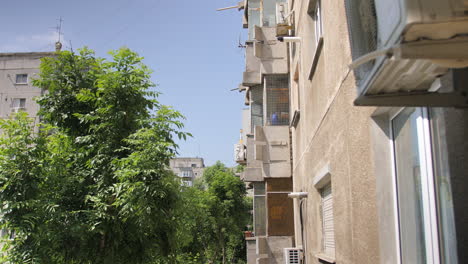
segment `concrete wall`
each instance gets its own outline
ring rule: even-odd
[[[189,177],[184,177],[183,180],[186,181],[190,181],[193,185],[193,181],[197,178],[201,177],[205,168],[204,162],[202,158],[201,158],[179,157],[181,158],[175,158],[170,160],[170,167],[173,171],[176,174],[181,177],[184,171],[188,171],[190,175]]]
[[[25,108],[27,113],[38,121],[36,116],[39,109],[38,104],[33,100],[37,97],[41,95],[41,89],[37,88],[32,85],[32,80],[38,77],[40,61],[41,57],[52,56],[54,53],[42,52],[32,52],[30,53],[0,53],[0,118],[8,118],[11,113],[12,102],[14,98],[26,98],[26,103]],[[26,84],[16,84],[16,74],[28,74],[28,79]]]
[[[370,137],[371,115],[374,109],[354,107],[353,102],[356,96],[356,89],[353,74],[348,67],[351,59],[344,4],[344,0],[322,1],[323,37],[323,49],[317,49],[314,33],[314,23],[308,12],[309,1],[294,1],[296,35],[301,37],[301,43],[291,44],[290,49],[296,44],[295,57],[291,58],[291,80],[297,80],[292,84],[291,109],[300,109],[301,116],[296,128],[292,128],[293,150],[293,169],[294,191],[309,192],[303,204],[304,239],[296,235],[296,245],[301,245],[306,249],[306,263],[319,263],[318,255],[323,253],[322,236],[321,203],[320,189],[314,185],[313,180],[327,164],[329,168],[333,199],[334,231],[336,248],[334,256],[327,256],[339,263],[379,263],[379,240],[373,156]],[[315,69],[310,80],[311,69]],[[299,219],[298,213],[296,209],[296,219]],[[296,225],[300,225],[300,221],[296,220]]]
[[[293,238],[289,236],[275,236],[271,237],[257,237],[256,240],[257,257],[256,262],[258,264],[281,264],[285,263],[283,249],[292,247]]]

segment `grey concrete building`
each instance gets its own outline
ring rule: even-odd
[[[194,180],[202,176],[205,167],[203,158],[193,157],[178,157],[170,160],[170,167],[177,176],[181,177],[182,183],[186,186],[193,186]]]
[[[32,79],[36,77],[39,71],[40,59],[44,57],[54,56],[54,52],[25,52],[21,53],[0,53],[0,118],[8,118],[12,113],[16,113],[20,111],[26,111],[28,115],[38,121],[37,114],[39,107],[33,98],[40,96],[43,92],[42,90],[32,85]]]
[[[465,232],[468,223],[467,196],[463,194],[467,187],[468,142],[466,138],[468,95],[468,27],[468,3],[462,0],[417,2],[412,0],[387,1],[379,0],[362,1],[352,0],[339,1],[303,0],[276,1],[272,0],[249,0],[244,3],[244,27],[248,27],[249,39],[246,44],[246,70],[243,74],[242,86],[250,109],[250,134],[246,135],[244,159],[235,159],[247,165],[242,179],[252,183],[254,190],[254,238],[246,238],[249,263],[464,263],[468,252]],[[287,90],[285,95],[272,96],[273,91]],[[287,107],[276,106],[287,101]],[[293,225],[288,221],[293,213]],[[283,77],[284,84],[276,84]]]

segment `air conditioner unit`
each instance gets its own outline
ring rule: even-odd
[[[303,250],[300,248],[284,248],[284,254],[285,264],[302,264],[303,262]]]
[[[284,3],[279,2],[281,3],[276,3],[276,24],[277,22],[276,29],[276,36],[288,36],[289,32],[292,28],[293,27],[289,25],[288,20],[289,16],[291,15],[288,11],[288,4],[283,2]]]
[[[358,105],[375,105],[388,104],[388,100],[392,100],[396,104],[402,103],[397,98],[413,95],[415,99],[414,103],[418,105],[424,105],[425,96],[433,97],[435,92],[430,89],[435,80],[448,72],[450,68],[461,68],[468,67],[468,3],[464,0],[428,0],[424,1],[414,0],[346,0],[346,10],[350,37],[353,62],[350,66],[354,71],[358,88],[358,97],[354,103]],[[458,91],[449,95],[456,99],[450,101],[452,105],[459,106],[467,103],[463,92]],[[429,100],[428,106],[437,106],[437,100]],[[411,100],[403,100],[411,105]]]
[[[244,164],[246,161],[246,148],[244,144],[239,143],[234,145],[234,153],[235,161],[238,163]]]

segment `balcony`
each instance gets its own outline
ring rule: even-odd
[[[253,152],[254,159],[262,163],[262,174],[267,178],[287,178],[291,177],[291,167],[289,127],[287,126],[267,126],[263,127],[257,126],[255,129]]]
[[[246,69],[243,74],[242,86],[254,86],[262,83],[262,76],[270,74],[287,74],[289,70],[287,60],[287,48],[286,43],[279,42],[276,38],[276,27],[262,27],[254,26],[254,40],[246,42]]]

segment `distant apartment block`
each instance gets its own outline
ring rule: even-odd
[[[17,113],[21,111],[27,112],[29,116],[35,119],[36,123],[38,122],[37,112],[39,111],[39,106],[34,100],[34,98],[41,96],[44,91],[32,85],[32,80],[37,77],[39,71],[40,59],[44,57],[54,56],[54,52],[23,52],[21,53],[0,53],[0,118],[7,118],[13,113]]]
[[[180,177],[184,185],[189,187],[193,186],[195,179],[201,177],[205,168],[204,162],[203,158],[193,157],[195,158],[187,157],[178,157],[180,158],[175,158],[170,161],[170,167],[176,175]]]

